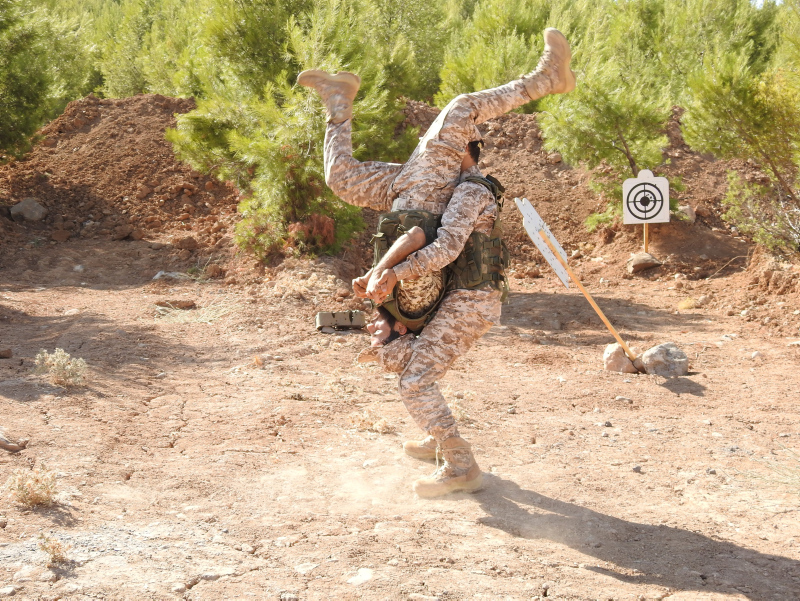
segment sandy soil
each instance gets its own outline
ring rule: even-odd
[[[748,179],[763,177],[747,165],[725,163],[692,152],[671,127],[668,172],[684,179],[681,201],[698,208],[698,220],[654,227],[652,249],[665,265],[630,277],[624,263],[641,245],[641,231],[616,225],[588,235],[582,221],[603,204],[587,186],[588,172],[562,163],[543,149],[535,115],[510,115],[483,125],[487,143],[481,165],[506,183],[509,198],[525,196],[533,202],[572,257],[572,265],[627,341],[641,349],[672,340],[692,359],[689,376],[675,379],[604,372],[601,352],[613,339],[576,289],[563,289],[527,240],[511,201],[503,214],[512,258],[512,292],[502,320],[444,379],[442,386],[487,476],[485,490],[426,502],[414,497],[410,483],[435,467],[403,456],[401,441],[420,435],[397,396],[395,377],[354,362],[368,341],[364,333],[319,334],[312,328],[315,311],[362,307],[350,294],[349,281],[368,261],[367,234],[340,256],[262,266],[234,253],[231,242],[238,191],[192,172],[173,158],[162,134],[191,103],[155,95],[113,101],[84,98],[42,131],[43,140],[26,160],[0,168],[0,352],[10,348],[14,356],[0,359],[0,425],[10,440],[31,439],[24,452],[0,452],[0,486],[14,472],[44,463],[57,474],[57,503],[50,508],[24,509],[4,491],[0,499],[0,594],[22,599],[513,599],[800,599],[799,459],[800,267],[762,254],[720,218],[726,169],[739,169]],[[31,372],[37,352],[59,348],[87,361],[87,384],[64,389]],[[22,226],[5,218],[5,207],[33,195],[51,211],[44,223]],[[68,561],[48,568],[41,537],[66,545]],[[406,124],[427,127],[437,111],[411,102]],[[184,311],[158,309],[156,302],[189,301],[197,308]],[[189,277],[152,279],[160,271],[184,273]]]
[[[0,510],[8,523],[0,532],[0,588],[14,586],[17,598],[216,599],[228,598],[509,599],[791,599],[800,596],[800,565],[797,485],[782,486],[780,469],[800,469],[786,449],[797,449],[800,348],[755,320],[706,308],[676,313],[676,303],[690,294],[720,295],[737,283],[723,277],[674,288],[675,280],[588,280],[601,305],[633,344],[642,348],[675,340],[692,357],[690,376],[674,379],[602,372],[601,350],[612,340],[575,289],[565,290],[551,276],[516,285],[500,326],[493,329],[442,383],[488,476],[484,491],[427,502],[414,497],[409,484],[433,466],[403,456],[401,441],[419,434],[398,399],[394,377],[353,364],[366,335],[323,335],[312,330],[314,310],[343,306],[322,289],[341,285],[335,260],[293,261],[248,286],[227,286],[214,280],[151,281],[168,252],[141,242],[72,241],[62,245],[16,248],[14,264],[4,267],[0,301],[3,346],[13,348],[14,358],[0,360],[0,413],[9,438],[31,438],[26,451],[0,454],[0,478],[43,461],[58,474],[59,504],[29,511],[4,498]],[[61,389],[30,373],[36,351],[59,347],[89,362],[87,386]],[[38,534],[68,543],[70,562],[47,570]],[[155,301],[193,299],[198,309],[157,317]],[[382,435],[355,428],[365,410],[397,429]]]

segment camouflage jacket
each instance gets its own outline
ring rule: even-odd
[[[455,260],[462,251],[470,235],[475,231],[489,235],[498,216],[498,207],[494,197],[484,185],[464,181],[467,176],[481,176],[481,172],[476,165],[461,173],[458,184],[442,216],[442,221],[437,233],[437,239],[430,244],[408,256],[406,260],[393,267],[398,280],[413,279],[441,269]]]

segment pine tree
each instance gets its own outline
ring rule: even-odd
[[[38,128],[48,111],[47,96],[51,81],[46,65],[46,53],[41,33],[30,20],[30,12],[23,1],[17,0],[0,0],[0,161],[10,158],[2,154],[19,155],[29,148],[29,136]]]

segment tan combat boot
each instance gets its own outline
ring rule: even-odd
[[[325,105],[329,123],[340,123],[352,118],[353,103],[361,82],[360,76],[347,72],[339,72],[332,74],[319,70],[307,70],[300,73],[297,80],[298,84],[315,89],[320,95]]]
[[[436,456],[437,442],[433,436],[427,436],[426,438],[420,441],[406,441],[403,446],[405,453],[414,458],[424,460],[435,460]]]
[[[544,31],[545,48],[536,70],[522,78],[523,83],[529,96],[534,100],[541,98],[549,94],[561,94],[571,92],[575,87],[575,73],[570,69],[571,53],[570,46],[564,35],[554,28],[549,28]]]
[[[480,489],[482,485],[482,473],[475,460],[468,442],[459,437],[452,437],[447,439],[440,444],[440,455],[444,458],[444,462],[430,477],[418,479],[413,485],[413,489],[419,497],[426,498],[436,497],[459,491],[474,492]]]

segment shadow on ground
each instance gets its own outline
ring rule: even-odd
[[[512,481],[487,474],[486,490],[477,494],[476,498],[487,515],[479,520],[484,525],[502,530],[518,538],[549,540],[627,570],[636,570],[636,575],[632,576],[597,566],[586,568],[625,582],[662,586],[677,590],[735,594],[743,593],[750,599],[773,599],[782,601],[800,598],[800,562],[786,557],[762,553],[730,542],[718,540],[678,528],[637,523],[600,513],[578,505],[553,499],[522,488]]]

